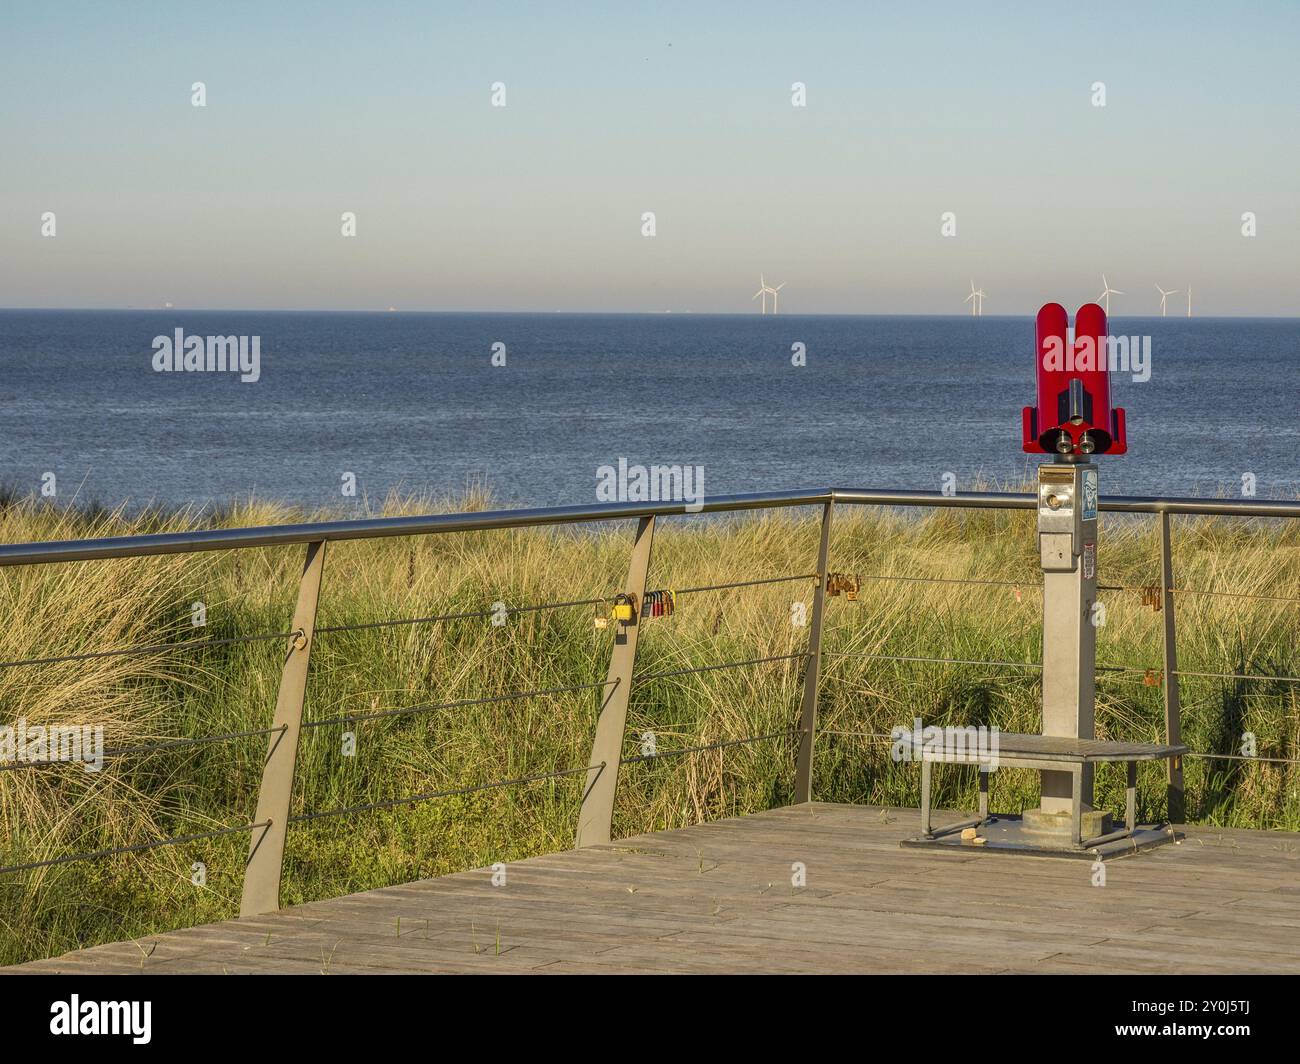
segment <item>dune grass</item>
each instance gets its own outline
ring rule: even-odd
[[[863,574],[859,600],[828,600],[815,792],[817,800],[915,806],[919,774],[892,761],[882,736],[898,723],[986,724],[1017,731],[1039,731],[1038,674],[1034,669],[882,660],[881,655],[1037,663],[1042,618],[1031,513],[945,510],[924,515],[841,507],[835,517],[831,569]],[[0,662],[288,631],[303,549],[271,549],[2,569]],[[633,690],[625,754],[637,755],[648,732],[660,752],[777,733],[772,739],[629,765],[621,772],[614,833],[625,835],[772,807],[790,801],[801,677],[798,659],[678,676],[641,684]],[[588,760],[600,693],[591,689],[309,728],[301,743],[293,812],[308,813],[580,767]],[[603,681],[612,631],[595,627],[592,605],[513,614],[499,627],[485,617],[321,633],[313,650],[306,721]],[[612,596],[622,583],[633,529],[629,522],[583,529],[535,529],[330,544],[317,625],[338,626]],[[0,771],[0,866],[242,825],[252,820],[266,739],[263,735],[111,759],[100,774],[67,764]],[[141,655],[0,667],[0,723],[102,724],[109,749],[269,727],[285,642],[277,637]],[[571,843],[583,777],[576,775],[299,824],[290,831],[283,898],[290,904],[567,848]],[[0,876],[0,964],[236,915],[248,838],[240,835]],[[1300,528],[1291,523],[1178,518],[1175,528],[1176,586],[1228,594],[1178,596],[1180,669],[1283,677],[1300,675]],[[813,578],[680,596],[675,616],[648,620],[640,642],[638,673],[801,652],[809,630],[792,622],[794,603],[812,604]],[[811,508],[710,519],[664,519],[657,528],[650,585],[675,589],[808,573],[815,568],[818,512]],[[1261,757],[1300,759],[1300,683],[1183,677],[1183,738],[1194,751],[1236,754],[1249,731]],[[1162,688],[1144,684],[1142,669],[1161,667],[1161,616],[1127,591],[1105,593],[1098,662],[1133,670],[1099,676],[1097,736],[1152,741],[1163,738]],[[1189,821],[1257,828],[1300,830],[1296,766],[1200,757],[1186,761]],[[0,508],[2,543],[305,520],[314,517],[256,501],[219,515],[85,512],[12,499]],[[1153,520],[1103,515],[1101,582],[1136,587],[1158,582],[1158,542]],[[1005,769],[994,778],[993,807],[1012,812],[1036,800],[1033,774]],[[458,501],[389,498],[376,514],[486,507],[476,492]],[[959,769],[938,775],[939,805],[974,804],[974,775]],[[1163,815],[1162,766],[1142,767],[1143,817]],[[1101,770],[1097,803],[1122,810],[1122,774]],[[883,580],[884,574],[1007,581],[1005,586]],[[206,626],[192,626],[193,603],[205,604]],[[344,755],[344,731],[355,734],[355,755]]]

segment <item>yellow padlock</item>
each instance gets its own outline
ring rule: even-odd
[[[616,622],[624,624],[630,623],[634,619],[636,612],[636,605],[634,596],[626,593],[620,593],[615,598],[612,610],[612,616]]]

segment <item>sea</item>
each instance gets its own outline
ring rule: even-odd
[[[973,317],[186,311],[0,310],[0,483],[7,492],[81,504],[219,508],[254,496],[318,510],[373,511],[390,491],[451,496],[486,487],[503,507],[596,502],[609,468],[666,465],[697,470],[704,494],[829,487],[969,490],[1021,482],[1039,459],[1021,452],[1021,408],[1034,400],[1033,320],[1028,317]],[[1112,373],[1113,401],[1128,411],[1129,454],[1100,457],[1102,493],[1294,499],[1300,490],[1300,319],[1115,318],[1110,332],[1146,339],[1150,359],[1142,371]],[[178,338],[243,337],[257,372],[158,369]]]

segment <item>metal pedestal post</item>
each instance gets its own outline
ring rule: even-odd
[[[1094,738],[1096,598],[1098,469],[1093,463],[1047,464],[1039,467],[1038,537],[1043,575],[1042,734],[1052,736],[1089,739]],[[1046,814],[1069,814],[1076,825],[1079,812],[1093,808],[1093,766],[1085,765],[1079,779],[1071,772],[1042,771],[1042,811]]]

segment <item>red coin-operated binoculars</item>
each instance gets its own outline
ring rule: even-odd
[[[1095,647],[1097,616],[1098,468],[1090,459],[1097,454],[1123,454],[1126,450],[1124,410],[1111,407],[1106,312],[1091,302],[1078,309],[1072,341],[1067,334],[1068,318],[1064,307],[1052,302],[1041,307],[1036,320],[1036,365],[1037,405],[1023,409],[1023,451],[1053,455],[1055,460],[1038,466],[1038,542],[1043,580],[1042,735],[1083,741],[1094,738]],[[1024,811],[1022,823],[1029,839],[1103,836],[1112,830],[1106,815],[1093,813],[1092,765],[1084,765],[1077,780],[1058,770],[1041,772],[1042,807]]]
[[[1067,337],[1068,317],[1062,305],[1051,303],[1042,306],[1036,318],[1036,406],[1024,407],[1022,418],[1023,451],[1057,455],[1066,461],[1080,461],[1093,454],[1123,454],[1127,451],[1124,409],[1111,407],[1107,339],[1108,334],[1105,310],[1093,302],[1081,306],[1076,316],[1073,343]]]
[[[903,841],[906,846],[971,846],[1051,856],[1090,857],[1100,861],[1177,840],[1170,826],[1136,824],[1136,764],[1142,760],[1176,758],[1187,750],[1180,744],[1124,743],[1095,738],[1095,682],[1097,629],[1106,623],[1106,605],[1098,600],[1100,509],[1097,455],[1126,453],[1124,410],[1111,407],[1106,313],[1099,305],[1087,304],[1079,308],[1072,337],[1065,309],[1051,302],[1040,309],[1036,322],[1036,405],[1023,409],[1023,451],[1051,456],[1037,466],[1037,543],[1042,582],[1041,734],[1000,734],[985,757],[929,755],[922,762],[922,835]],[[934,830],[930,822],[931,760],[979,763],[980,805],[978,818]],[[1036,770],[1040,776],[1040,804],[1014,815],[988,814],[988,775],[999,765]],[[1127,764],[1125,826],[1117,829],[1109,810],[1094,808],[1094,765],[1107,762]]]

